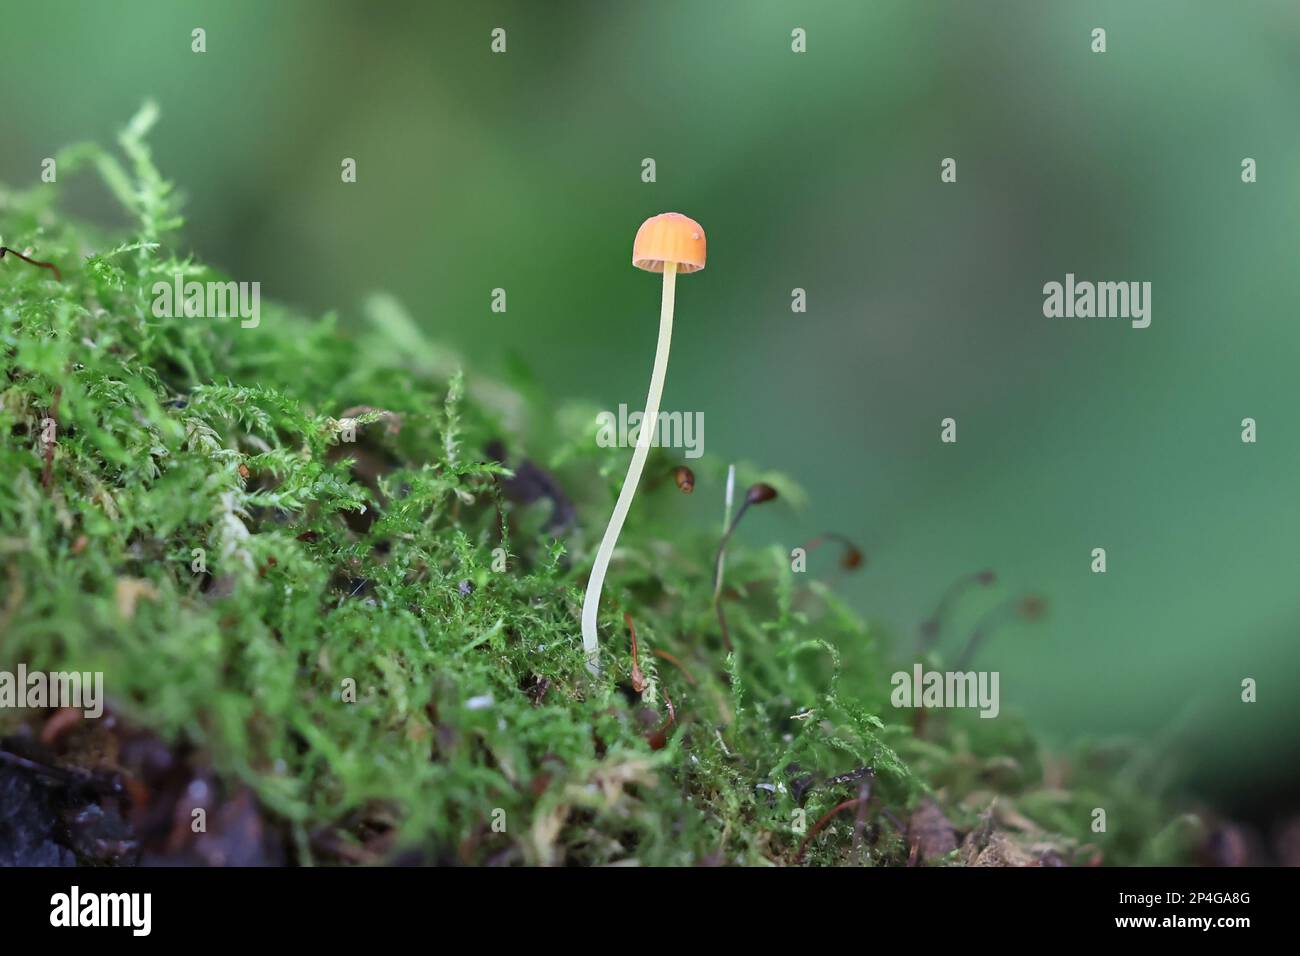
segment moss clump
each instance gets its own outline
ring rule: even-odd
[[[821,586],[797,584],[782,550],[732,550],[728,563],[734,655],[722,653],[711,603],[716,528],[686,529],[672,482],[637,498],[601,607],[605,676],[595,683],[584,668],[577,619],[592,541],[567,523],[573,491],[581,526],[597,527],[617,490],[624,454],[597,448],[588,409],[534,410],[560,424],[547,448],[525,430],[522,401],[506,387],[466,375],[389,299],[372,299],[365,334],[345,338],[330,318],[309,319],[267,302],[256,330],[229,319],[155,317],[154,283],[228,278],[172,249],[181,221],[171,186],[154,169],[145,140],[155,112],[146,108],[119,138],[126,163],[91,145],[61,155],[61,172],[92,165],[139,224],[126,241],[62,219],[53,186],[0,194],[0,241],[62,265],[63,281],[11,258],[0,264],[0,666],[103,672],[112,710],[209,764],[226,788],[251,788],[298,862],[382,858],[406,848],[431,861],[561,863],[904,863],[923,826],[908,819],[918,805],[938,834],[938,861],[974,861],[996,835],[1041,860],[1049,851],[1070,863],[1089,857],[1089,838],[1115,863],[1182,852],[1152,839],[1165,813],[1115,768],[1089,767],[1086,791],[1044,771],[1039,747],[1016,721],[934,720],[925,740],[888,705],[887,659],[875,635]],[[636,622],[645,692],[633,694],[624,612]],[[1124,823],[1108,836],[1088,834],[1089,810],[1099,804]],[[867,792],[871,802],[839,813],[800,848],[826,811]],[[367,835],[385,829],[384,853],[366,855]],[[697,487],[717,492],[721,475],[704,470]],[[53,446],[42,440],[47,419],[58,422]],[[512,468],[485,453],[499,441]],[[945,826],[969,845],[953,851]]]

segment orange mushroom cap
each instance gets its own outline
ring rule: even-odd
[[[653,272],[664,272],[665,263],[677,263],[677,272],[690,273],[704,269],[706,257],[706,240],[704,231],[698,222],[680,213],[668,212],[647,219],[639,228],[634,241],[632,260],[634,267]]]

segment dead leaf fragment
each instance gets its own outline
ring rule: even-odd
[[[925,798],[912,813],[907,828],[911,861],[926,863],[942,859],[957,848],[956,834],[952,825],[937,804],[931,798]]]

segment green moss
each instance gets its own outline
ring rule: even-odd
[[[862,860],[903,863],[906,841],[875,807],[900,817],[931,791],[960,830],[973,829],[998,793],[1045,829],[1033,838],[1071,853],[1085,840],[1103,847],[1111,863],[1178,854],[1173,835],[1147,846],[1173,817],[1120,773],[1090,775],[1086,791],[1047,786],[1039,746],[1016,719],[934,721],[925,740],[887,702],[889,659],[877,635],[821,586],[791,572],[784,551],[731,549],[728,566],[735,655],[722,653],[711,606],[716,528],[686,528],[672,483],[639,495],[612,570],[601,615],[605,677],[595,684],[584,669],[577,621],[594,529],[602,526],[622,475],[626,453],[596,447],[593,418],[581,407],[530,410],[558,430],[545,446],[521,426],[525,402],[506,386],[466,374],[389,298],[371,300],[364,334],[348,338],[334,324],[264,301],[258,329],[233,320],[154,317],[153,283],[229,278],[175,250],[180,218],[172,188],[154,169],[145,139],[155,111],[147,107],[120,137],[126,163],[91,145],[61,155],[61,174],[92,166],[137,222],[133,236],[106,236],[60,217],[55,186],[0,192],[0,242],[62,265],[63,281],[14,259],[0,263],[0,590],[0,665],[102,671],[113,708],[131,720],[198,749],[226,781],[246,783],[295,838],[300,861],[312,861],[310,834],[333,829],[352,839],[358,819],[381,813],[398,828],[397,846],[423,848],[431,859],[585,863],[795,862],[800,796],[807,828],[859,786],[826,781],[865,766],[875,768],[872,819],[880,825]],[[500,480],[512,473],[483,453],[498,438],[515,464],[527,455],[576,497],[581,529],[566,548],[544,530],[548,506],[511,502]],[[828,864],[853,860],[851,811],[810,840],[804,862]],[[623,611],[635,619],[648,690],[634,703]],[[47,488],[41,428],[47,415],[59,421]],[[1124,822],[1108,836],[1088,833],[1092,806]],[[699,488],[721,488],[719,470],[703,469]],[[356,423],[356,443],[343,442],[345,411]],[[495,548],[506,549],[506,569],[493,569]],[[791,483],[764,474],[791,498]],[[193,571],[198,548],[208,570]]]

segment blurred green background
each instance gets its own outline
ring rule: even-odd
[[[1295,235],[1300,213],[1300,3],[1264,2],[739,2],[307,3],[49,0],[4,4],[0,33],[6,91],[0,111],[0,180],[35,184],[43,158],[80,139],[108,141],[147,96],[164,108],[153,142],[161,167],[187,191],[192,249],[271,296],[359,325],[367,293],[391,290],[429,331],[490,375],[527,367],[545,403],[578,396],[606,409],[643,401],[656,334],[658,280],[629,266],[633,231],[649,214],[680,209],[708,230],[709,268],[681,280],[665,407],[705,413],[705,455],[788,471],[811,493],[805,511],[767,510],[746,529],[747,540],[798,543],[827,528],[860,540],[871,566],[838,586],[885,633],[907,642],[951,581],[980,567],[998,570],[1001,590],[970,599],[966,623],[1001,596],[1037,591],[1051,603],[1046,621],[1007,629],[989,641],[981,666],[1001,670],[1003,709],[1023,711],[1058,740],[1126,732],[1188,751],[1193,784],[1249,814],[1300,800],[1300,604],[1296,598],[1300,432],[1294,396],[1300,324]],[[1070,272],[1082,279],[1152,281],[1152,326],[1143,331],[1117,320],[1044,319],[1041,286]],[[90,181],[66,187],[81,212],[111,221],[106,201]],[[1240,679],[1258,679],[1260,703],[1240,704]],[[1108,549],[1108,574],[1089,573],[1091,548]],[[940,444],[939,421],[957,418],[959,443]],[[1239,441],[1244,416],[1259,421],[1258,445]],[[341,158],[357,159],[359,182],[340,183]],[[942,158],[958,159],[958,183],[940,183]],[[1241,183],[1240,161],[1258,160],[1258,184]],[[489,311],[492,288],[507,289],[508,313]],[[808,313],[791,314],[792,288],[807,289]],[[507,54],[489,51],[492,28],[507,29]],[[1107,29],[1108,52],[1090,52],[1092,28]],[[190,52],[192,28],[207,30],[207,53]],[[790,51],[794,27],[807,30],[807,53]],[[657,183],[640,181],[644,157],[657,161]],[[700,514],[719,519],[716,487]]]

